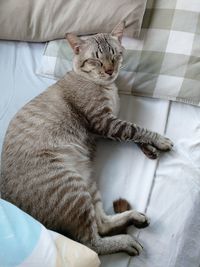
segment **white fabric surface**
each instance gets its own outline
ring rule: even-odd
[[[112,214],[112,201],[119,197],[126,197],[134,207],[141,211],[146,211],[151,219],[151,224],[148,228],[137,231],[131,226],[130,233],[135,235],[144,246],[144,252],[138,257],[130,257],[125,254],[110,255],[101,257],[103,267],[120,267],[124,266],[137,267],[199,267],[200,259],[200,217],[199,213],[200,195],[200,108],[178,103],[171,103],[167,101],[127,96],[121,96],[121,117],[162,133],[166,133],[175,143],[174,151],[161,155],[159,162],[147,159],[133,143],[120,143],[104,140],[99,141],[96,164],[97,181],[101,190],[106,211]],[[44,44],[32,44],[0,41],[0,148],[1,148],[4,135],[9,121],[19,108],[55,81],[39,77],[35,73],[40,64]]]

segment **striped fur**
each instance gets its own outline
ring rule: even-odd
[[[75,52],[74,71],[69,73],[62,79],[24,106],[15,116],[10,123],[5,139],[2,153],[1,186],[2,197],[18,206],[40,221],[48,228],[65,234],[95,250],[100,254],[105,254],[123,251],[136,256],[142,249],[141,245],[133,238],[126,234],[120,234],[113,236],[106,236],[114,230],[120,231],[132,223],[137,227],[144,227],[148,225],[148,220],[145,215],[134,210],[130,210],[114,215],[106,215],[103,209],[100,194],[93,179],[93,164],[95,152],[95,134],[115,140],[126,140],[144,143],[155,149],[167,150],[171,148],[171,141],[157,134],[144,129],[132,123],[123,121],[117,118],[119,103],[117,88],[113,82],[116,78],[121,64],[121,55],[120,32],[124,26],[120,24],[110,35],[99,34],[90,38],[82,44],[78,38],[71,35],[70,42]],[[94,64],[88,65],[86,55],[90,60],[93,54],[97,58],[94,48],[101,58],[97,60],[102,63],[101,70],[94,69]],[[109,68],[113,70],[113,74],[101,74]],[[114,53],[119,56],[112,62],[113,66],[110,66]],[[97,45],[93,47],[94,41]]]

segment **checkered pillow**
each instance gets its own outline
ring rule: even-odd
[[[123,44],[126,49],[124,62],[117,82],[121,93],[167,99],[188,103],[196,105],[200,105],[200,0],[159,0],[155,1],[151,0],[148,3],[144,18],[140,39],[123,38]],[[58,78],[63,76],[72,66],[72,52],[65,40],[49,42],[45,49],[42,66],[40,73],[49,77]]]

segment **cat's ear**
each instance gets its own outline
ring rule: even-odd
[[[78,36],[73,33],[66,33],[65,36],[68,42],[73,50],[75,54],[79,54],[81,45],[85,42],[78,37]]]
[[[123,33],[125,26],[125,21],[122,21],[112,30],[111,35],[116,38],[117,38],[119,42],[121,42],[123,34]]]

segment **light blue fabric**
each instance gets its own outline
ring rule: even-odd
[[[41,229],[42,225],[30,216],[19,209],[10,203],[1,199],[0,200],[0,267],[13,267],[19,264],[23,261],[30,255],[37,243],[40,237]]]

